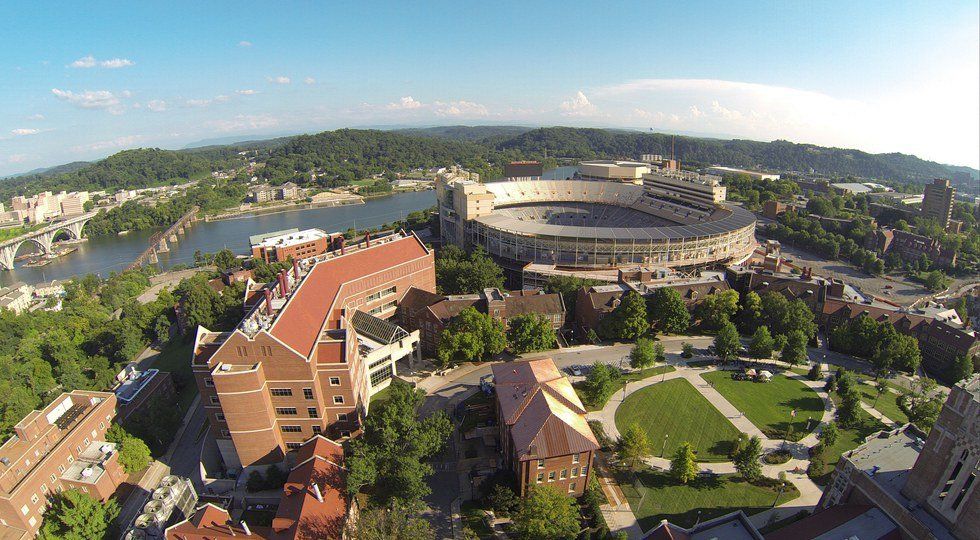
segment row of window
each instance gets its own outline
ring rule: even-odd
[[[580,463],[581,453],[577,453],[572,455],[572,464],[576,464]],[[539,459],[537,462],[537,468],[541,469],[545,467],[545,459]]]
[[[587,466],[582,466],[580,471],[579,467],[573,467],[571,470],[571,478],[583,477],[587,475]],[[559,476],[558,474],[558,479],[565,480],[569,478],[569,469],[562,469]],[[550,471],[548,474],[548,482],[554,482],[556,479],[556,471]],[[545,477],[545,473],[537,473],[537,483],[542,483]]]
[[[371,302],[382,298],[389,295],[394,294],[396,290],[395,286],[391,286],[383,290],[373,293],[365,298],[365,302]]]
[[[276,407],[275,410],[276,414],[282,416],[293,416],[297,415],[297,408],[293,407]],[[309,418],[319,418],[319,414],[317,408],[313,407],[307,408]]]
[[[292,407],[276,407],[277,414],[289,415],[290,414],[296,414],[296,409]],[[340,395],[333,395],[332,400],[333,404],[337,405],[341,405],[345,404],[345,400],[344,396]],[[211,405],[220,405],[220,402],[218,396],[210,396],[210,401]],[[282,411],[290,410],[291,408],[292,412],[279,412]],[[314,408],[308,408],[311,410]]]
[[[291,388],[270,388],[270,394],[274,397],[289,397],[293,396],[293,392]],[[304,399],[314,399],[313,391],[312,388],[303,388]],[[330,377],[329,382],[330,386],[341,386],[341,377]]]
[[[367,312],[372,315],[377,315],[395,308],[397,305],[397,301],[391,301],[385,303],[380,306],[371,309]]]

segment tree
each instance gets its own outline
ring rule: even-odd
[[[506,344],[506,337],[502,323],[488,314],[481,313],[472,307],[467,307],[454,317],[440,335],[440,339],[437,350],[437,359],[442,367],[449,367],[462,362],[475,361],[481,361],[502,352]]]
[[[499,483],[494,485],[488,498],[491,507],[495,513],[503,516],[507,516],[518,508],[520,503],[520,499],[515,494],[512,489]]]
[[[924,430],[929,431],[937,419],[942,407],[941,395],[935,394],[936,383],[931,379],[922,376],[916,380],[911,387],[902,395],[900,403],[903,411],[909,417],[909,421]]]
[[[877,374],[883,373],[892,368],[911,373],[916,371],[921,361],[921,355],[917,341],[914,337],[891,331],[881,344],[873,359]]]
[[[389,391],[389,399],[364,420],[363,436],[351,441],[346,461],[348,469],[347,487],[352,496],[369,484],[375,487],[372,491],[373,497],[386,506],[395,503],[406,505],[414,504],[430,493],[426,480],[434,470],[425,460],[441,450],[452,432],[452,423],[442,410],[421,419],[418,412],[425,398],[425,393],[406,384],[393,384]]]
[[[742,304],[738,316],[738,323],[740,328],[743,333],[750,334],[754,332],[764,321],[760,296],[755,291],[750,291],[742,297]]]
[[[972,359],[965,355],[960,355],[950,364],[948,380],[954,383],[954,384],[971,376],[974,371],[974,363]]]
[[[119,513],[120,509],[115,499],[111,499],[103,503],[75,489],[70,489],[55,495],[51,504],[45,512],[40,537],[45,540],[87,540],[109,538],[109,526]]]
[[[819,434],[819,438],[822,444],[826,447],[831,447],[835,445],[839,437],[839,429],[835,423],[830,422],[823,425]]]
[[[414,508],[406,508],[402,506],[397,506],[393,508],[381,507],[370,507],[360,510],[357,519],[348,521],[347,537],[353,540],[414,540],[420,538],[434,538],[435,534],[427,520],[418,516]],[[330,534],[329,537],[340,537],[340,534]],[[329,536],[325,533],[322,537]]]
[[[548,293],[556,293],[561,294],[563,302],[568,313],[573,314],[575,310],[578,293],[583,287],[587,287],[601,283],[596,280],[571,276],[551,276],[543,289]]]
[[[685,358],[689,358],[693,357],[695,350],[694,345],[685,341],[682,345],[682,350],[681,355]]]
[[[836,415],[838,423],[845,427],[852,426],[857,422],[860,408],[860,398],[855,388],[842,394],[838,391],[840,395],[840,401],[837,407],[837,413]]]
[[[695,457],[690,443],[684,442],[676,451],[671,461],[670,472],[670,476],[679,483],[686,484],[690,481],[696,478],[699,471],[695,461]]]
[[[551,486],[534,486],[529,489],[529,493],[523,502],[519,511],[514,517],[514,529],[519,537],[528,540],[561,540],[577,537],[580,530],[579,519],[579,514],[574,498],[570,497]]]
[[[203,274],[198,274],[193,277],[181,281],[176,290],[177,296],[181,298],[181,307],[187,322],[188,332],[196,332],[197,326],[203,326],[207,328],[214,328],[217,321],[216,306],[220,300],[217,292],[209,286]]]
[[[646,333],[649,329],[649,324],[646,318],[647,314],[645,303],[642,297],[634,291],[629,291],[622,297],[619,305],[599,323],[599,334],[608,339],[635,339]]]
[[[757,481],[762,475],[762,470],[760,460],[762,453],[762,447],[760,439],[756,436],[752,436],[744,447],[735,455],[733,460],[736,470],[747,480],[751,482]]]
[[[550,320],[542,315],[535,313],[530,313],[513,317],[509,321],[509,328],[507,332],[507,339],[511,350],[516,354],[521,354],[549,349],[553,347],[556,342],[557,338],[554,328]]]
[[[653,366],[657,359],[657,351],[655,342],[651,339],[647,338],[639,338],[631,350],[630,355],[630,366],[635,369],[641,369]]]
[[[631,468],[635,468],[637,461],[641,461],[650,454],[650,446],[646,432],[639,427],[636,423],[632,423],[625,428],[618,441],[617,454],[623,462],[628,462]]]
[[[821,369],[819,363],[813,363],[809,371],[808,370],[807,378],[812,381],[816,381],[820,379],[821,375]]]
[[[597,407],[604,405],[612,394],[618,387],[621,376],[620,371],[614,366],[597,361],[593,365],[583,384],[585,404],[590,406]]]
[[[738,332],[734,325],[730,322],[726,322],[719,331],[714,340],[715,354],[721,359],[725,361],[737,356],[740,348],[740,344]]]
[[[768,359],[772,357],[774,346],[774,341],[769,332],[768,328],[764,326],[759,326],[753,334],[748,348],[751,356],[755,358],[764,359]]]
[[[436,259],[436,272],[438,287],[443,294],[459,294],[476,293],[488,288],[502,288],[504,284],[503,271],[486,253],[482,248],[478,247],[468,254],[455,245],[448,245],[438,251],[438,255]]]
[[[690,324],[690,314],[680,294],[676,289],[669,287],[661,287],[654,292],[647,305],[651,321],[657,329],[666,333],[678,334],[686,332]]]
[[[169,340],[171,328],[171,320],[165,315],[161,314],[154,322],[154,330],[155,339],[161,344],[165,343]]]
[[[798,365],[803,363],[808,359],[807,344],[807,336],[801,331],[795,330],[788,333],[786,343],[781,352],[780,359],[792,365]]]
[[[143,440],[130,434],[120,424],[112,424],[106,434],[106,440],[116,444],[118,448],[118,460],[128,474],[132,474],[140,471],[147,467],[151,459],[151,454],[149,449]]]
[[[223,271],[238,268],[242,265],[240,262],[232,251],[228,249],[223,249],[214,254],[213,262],[219,271]]]
[[[739,296],[737,291],[733,290],[727,290],[722,292],[706,296],[698,305],[695,309],[696,314],[701,323],[702,327],[708,330],[720,329],[727,322],[733,320],[738,310],[739,304]]]

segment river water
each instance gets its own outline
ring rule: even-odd
[[[195,251],[212,252],[227,248],[238,254],[249,253],[249,235],[292,228],[320,228],[327,231],[342,231],[351,227],[362,228],[374,227],[404,218],[410,212],[424,209],[435,205],[435,191],[418,191],[370,199],[361,205],[308,209],[261,215],[245,215],[231,219],[209,222],[200,221],[191,226],[178,242],[170,244],[170,253],[160,253],[160,268],[165,269],[179,263],[193,264]],[[79,244],[77,251],[59,258],[46,266],[33,268],[18,267],[11,271],[0,271],[0,285],[6,286],[17,281],[33,284],[54,279],[66,279],[73,276],[91,273],[106,277],[113,271],[120,271],[130,264],[148,245],[148,240],[156,230],[135,231],[124,236],[96,237]]]

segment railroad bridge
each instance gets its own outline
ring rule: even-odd
[[[65,220],[56,222],[39,229],[0,243],[0,268],[11,271],[14,267],[14,259],[19,248],[26,242],[32,242],[40,248],[43,254],[50,254],[54,240],[59,233],[64,232],[72,239],[81,239],[83,227],[95,216],[97,212],[90,212]]]

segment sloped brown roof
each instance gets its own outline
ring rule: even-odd
[[[209,503],[197,509],[195,513],[188,519],[172,526],[165,531],[166,540],[219,540],[246,537],[245,529],[238,523],[233,523],[227,510]],[[265,527],[249,525],[252,534],[251,538],[270,538],[271,531]]]
[[[510,362],[492,366],[497,397],[502,415],[501,421],[507,425],[519,460],[536,459],[597,450],[599,446],[585,418],[585,409],[567,378],[563,376],[550,358]]]
[[[505,297],[505,302],[508,318],[520,315],[533,313],[540,314],[550,314],[561,313],[565,311],[564,305],[560,294],[554,293],[550,294],[534,293],[527,293],[525,292],[519,295]]]
[[[429,309],[439,320],[446,321],[458,315],[462,311],[468,307],[476,307],[483,299],[466,297],[467,298],[454,298],[444,299],[434,304],[429,306]]]
[[[348,507],[346,491],[346,471],[342,466],[343,450],[340,445],[321,436],[315,436],[302,445],[297,452],[297,465],[293,467],[284,486],[278,509],[272,523],[273,539],[277,540],[338,539],[342,538]],[[317,498],[315,486],[319,489],[322,501]]]
[[[408,314],[413,314],[418,311],[445,299],[445,296],[412,286],[405,294],[399,304],[399,309]]]

